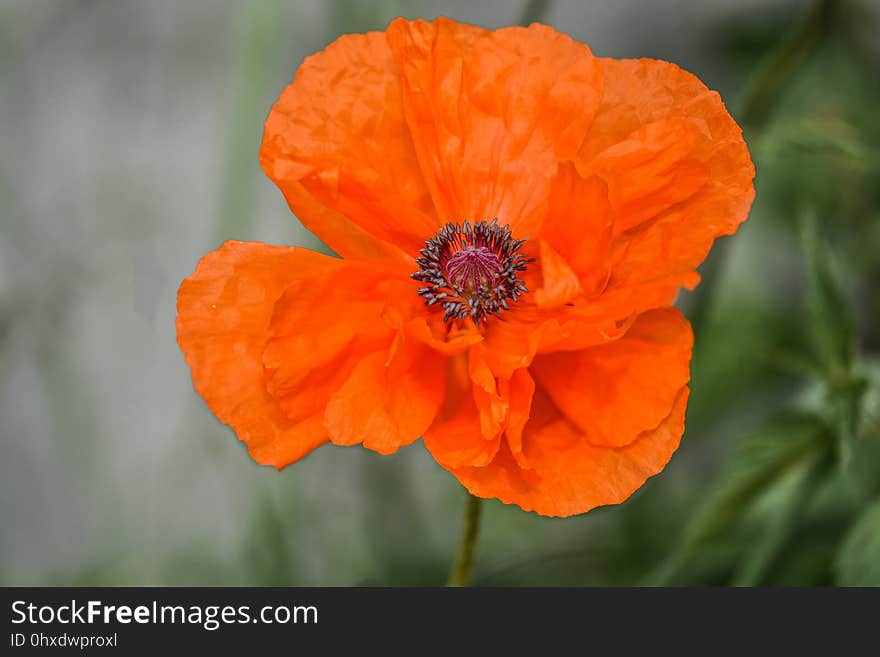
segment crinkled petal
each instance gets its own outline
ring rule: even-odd
[[[336,444],[349,445],[363,442],[365,447],[387,454],[419,438],[434,418],[443,397],[443,356],[407,332],[407,325],[424,309],[415,293],[417,285],[406,277],[407,268],[386,262],[351,261],[319,277],[305,278],[290,286],[277,303],[263,360],[267,373],[269,390],[277,397],[280,407],[289,415],[320,412],[328,437]]]
[[[501,426],[497,427],[493,435],[484,435],[488,421],[485,416],[487,408],[481,408],[477,405],[474,392],[480,385],[475,385],[470,372],[469,358],[468,354],[460,354],[449,359],[446,380],[446,393],[443,405],[435,421],[424,435],[424,444],[438,462],[447,468],[468,465],[484,465],[490,462],[497,452],[501,441]],[[489,386],[488,381],[482,381],[483,385]],[[480,388],[485,396],[485,389]]]
[[[592,302],[579,298],[557,307],[541,308],[527,298],[517,303],[515,311],[494,316],[486,328],[484,339],[479,346],[486,361],[496,376],[509,379],[515,370],[529,366],[537,354],[559,351],[572,351],[607,343],[623,335],[635,319],[630,305],[617,305],[612,298],[609,303],[602,297]]]
[[[537,356],[531,366],[531,373],[563,414],[592,444],[610,447],[621,447],[632,442],[644,431],[655,428],[670,412],[679,390],[687,384],[690,374],[689,366],[693,339],[689,324],[676,308],[664,308],[645,313],[637,318],[624,336],[612,342],[574,352],[560,352]]]
[[[527,368],[523,368],[514,372],[508,384],[509,413],[506,424],[505,433],[508,448],[520,467],[529,468],[528,464],[523,453],[523,431],[529,419],[532,401],[535,390],[535,383]]]
[[[296,460],[326,440],[319,415],[291,419],[281,410],[277,401],[267,390],[262,357],[275,304],[289,285],[297,279],[331,271],[339,266],[340,260],[299,248],[230,241],[198,262],[194,273],[181,284],[178,296],[177,336],[179,344],[192,370],[194,386],[218,418],[233,428],[240,439],[246,443],[253,458],[263,464],[281,467]]]
[[[678,445],[684,429],[684,417],[689,390],[685,388],[679,391],[670,413],[657,427],[643,433],[635,440],[621,448],[600,447],[589,442],[577,427],[562,415],[539,386],[532,402],[531,418],[523,434],[523,456],[528,467],[522,467],[504,442],[491,463],[482,467],[447,467],[472,494],[486,498],[497,498],[506,503],[515,504],[526,510],[549,516],[569,516],[586,512],[596,507],[623,502],[649,478],[663,469]]]
[[[509,224],[518,238],[536,235],[547,213],[550,188],[558,162],[574,157],[598,107],[602,84],[601,70],[589,48],[546,26],[534,24],[528,28],[511,27],[492,32],[440,18],[433,22],[394,20],[386,32],[403,80],[405,110],[420,162],[442,221],[485,220],[497,217],[501,224]]]
[[[391,261],[349,262],[297,248],[272,246],[256,243],[229,242],[201,260],[194,274],[182,283],[178,299],[178,340],[192,369],[195,386],[219,419],[233,427],[257,462],[282,468],[329,439],[345,445],[363,441],[366,447],[388,453],[419,438],[436,414],[443,396],[443,355],[405,332],[421,308],[405,266]]]
[[[566,304],[582,294],[582,287],[577,273],[572,269],[567,260],[560,255],[547,241],[541,240],[539,247],[542,278],[542,286],[535,291],[535,303],[541,309],[557,307]]]
[[[421,174],[403,113],[400,78],[383,33],[343,35],[324,50],[307,58],[268,115],[260,156],[265,173],[281,188],[289,204],[304,225],[344,258],[415,257],[427,238],[438,229],[430,195]]]
[[[469,350],[468,367],[468,374],[473,385],[472,392],[480,417],[481,432],[484,438],[493,439],[502,431],[508,410],[508,402],[503,393],[499,388],[497,379],[486,362],[479,348]]]
[[[676,204],[687,200],[707,183],[709,171],[707,165],[698,157],[697,150],[700,142],[711,139],[703,119],[673,116],[648,123],[629,134],[626,138],[602,151],[590,159],[579,161],[579,170],[583,176],[599,175],[613,188],[620,207],[614,230],[618,235],[656,216]]]
[[[605,76],[604,96],[597,116],[577,158],[577,167],[582,176],[601,175],[613,188],[621,207],[611,247],[611,272],[604,293],[637,312],[670,303],[680,286],[693,287],[700,280],[694,269],[704,260],[715,238],[733,233],[746,218],[754,196],[754,168],[740,129],[728,113],[718,94],[706,88],[696,77],[669,63],[650,59],[628,60],[600,59]]]
[[[611,200],[607,183],[599,176],[582,177],[571,163],[562,164],[552,184],[549,214],[541,233],[541,240],[552,247],[554,253],[564,260],[570,272],[577,280],[578,293],[592,296],[604,289],[609,273],[609,259],[612,234],[616,221],[616,211]],[[542,289],[558,287],[554,273],[561,268],[542,252],[538,265],[542,273]]]
[[[509,378],[497,378],[483,360],[482,350],[475,346],[467,355],[462,355],[450,361],[448,388],[444,409],[425,436],[425,445],[438,461],[447,468],[471,465],[487,465],[495,456],[505,438],[511,450],[522,460],[522,432],[528,420],[531,401],[535,385],[527,369],[519,369]]]
[[[433,312],[429,309],[427,317],[416,317],[409,322],[408,329],[416,338],[441,353],[450,356],[464,353],[473,345],[483,341],[483,336],[469,321],[460,325],[443,321],[443,313],[435,308]]]
[[[334,444],[349,445],[362,442],[365,447],[384,454],[392,453],[399,448],[420,438],[433,420],[441,404],[444,391],[442,383],[445,370],[445,357],[415,340],[400,337],[407,345],[396,346],[391,356],[385,351],[375,353],[362,359],[345,382],[333,395],[328,402],[325,415],[325,425]]]

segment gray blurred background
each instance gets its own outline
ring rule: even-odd
[[[288,211],[282,196],[257,165],[264,115],[304,58],[344,33],[381,29],[394,17],[450,17],[492,28],[519,22],[525,6],[520,2],[344,1],[2,0],[0,6],[0,278],[0,584],[441,584],[458,539],[463,492],[418,443],[389,458],[357,448],[323,447],[282,473],[256,465],[230,430],[219,424],[196,394],[174,336],[176,290],[201,256],[230,238],[322,248]],[[773,141],[765,152],[754,148],[759,167],[759,201],[749,223],[732,242],[706,334],[727,346],[694,366],[706,385],[695,390],[687,435],[669,468],[620,509],[606,509],[566,520],[545,519],[493,501],[487,505],[475,572],[478,584],[635,582],[692,510],[738,435],[800,389],[788,375],[760,368],[750,357],[776,339],[788,340],[800,322],[791,297],[801,284],[798,249],[761,194],[761,166],[774,158]],[[599,56],[666,58],[697,74],[736,108],[750,73],[810,4],[788,0],[745,0],[584,2],[557,0],[548,3],[540,19],[589,44]],[[819,69],[803,87],[804,98],[825,83],[829,69]],[[870,78],[849,86],[875,103]],[[724,307],[742,322],[730,329]]]

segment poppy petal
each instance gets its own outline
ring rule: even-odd
[[[424,444],[438,462],[447,468],[471,465],[487,465],[498,451],[501,440],[500,426],[494,433],[487,436],[484,432],[488,427],[490,422],[486,415],[486,408],[481,409],[475,399],[475,389],[479,388],[472,379],[469,355],[461,354],[448,359],[445,400],[436,420],[424,434]]]
[[[606,302],[603,296],[597,300],[589,302],[579,299],[559,307],[543,308],[527,301],[518,303],[515,313],[511,313],[494,318],[487,327],[484,339],[480,346],[483,356],[495,375],[502,378],[510,378],[515,370],[529,366],[536,354],[558,351],[573,351],[607,343],[618,338],[626,332],[634,318],[630,307]]]
[[[386,34],[403,79],[405,112],[425,177],[442,221],[498,219],[501,224],[509,224],[517,238],[536,236],[546,215],[551,184],[558,162],[574,157],[598,108],[602,85],[601,69],[589,48],[546,26],[534,24],[528,28],[512,27],[491,32],[438,17],[435,22],[396,20],[390,24]]]
[[[414,257],[437,227],[430,195],[420,172],[409,131],[403,116],[400,78],[383,33],[344,35],[321,52],[307,58],[271,110],[267,119],[260,157],[264,171],[276,183],[303,224],[340,255],[347,258]]]
[[[483,357],[480,348],[469,350],[468,372],[473,385],[473,396],[480,415],[481,429],[484,438],[491,439],[497,436],[501,431],[507,415],[508,403],[504,395],[500,390],[495,376]]]
[[[193,275],[182,282],[178,295],[177,335],[179,344],[191,369],[195,388],[221,421],[231,426],[247,446],[254,459],[263,464],[281,467],[298,459],[315,447],[326,441],[320,418],[308,417],[298,421],[291,420],[279,407],[276,399],[268,392],[264,378],[263,353],[275,304],[292,280],[337,267],[338,260],[305,249],[230,241],[214,252],[208,254],[199,262]]]
[[[389,262],[346,261],[297,248],[230,241],[200,262],[192,276],[183,282],[179,295],[178,340],[192,369],[195,386],[219,419],[233,427],[257,462],[282,468],[329,439],[346,445],[364,440],[365,446],[387,454],[419,438],[435,416],[443,397],[442,354],[404,333],[421,306],[406,275],[409,268]]]
[[[396,348],[391,358],[385,351],[372,354],[362,359],[355,367],[349,377],[330,399],[326,408],[325,425],[334,444],[349,445],[363,442],[363,446],[383,454],[389,454],[421,437],[433,420],[440,406],[444,391],[442,385],[437,384],[443,380],[445,360],[440,354],[426,346],[410,339],[405,346]]]
[[[616,213],[611,200],[607,183],[598,176],[581,177],[572,163],[562,163],[552,185],[548,218],[541,231],[541,239],[551,245],[555,252],[562,257],[578,280],[578,286],[588,297],[603,289],[608,276],[608,259],[611,239],[616,220]],[[548,264],[542,255],[539,261],[545,284],[548,277]]]
[[[574,352],[559,352],[537,356],[531,366],[532,374],[558,408],[583,434],[592,444],[610,447],[621,447],[633,441],[643,432],[657,426],[670,412],[679,390],[687,384],[690,376],[689,366],[693,339],[689,324],[676,308],[664,308],[641,314],[622,337],[606,344]]]
[[[601,106],[576,161],[581,175],[603,175],[619,194],[620,209],[611,250],[611,274],[604,292],[632,306],[634,313],[671,302],[680,286],[692,287],[700,280],[694,269],[704,260],[715,238],[733,233],[747,217],[754,195],[754,168],[740,129],[726,109],[718,94],[706,88],[695,76],[670,63],[654,60],[624,60],[600,59],[606,82]]]
[[[523,455],[529,468],[522,468],[504,442],[491,463],[482,467],[448,468],[472,494],[481,497],[494,498],[546,516],[569,516],[586,512],[596,507],[623,502],[649,478],[663,469],[678,445],[684,429],[684,417],[689,391],[687,387],[679,391],[669,415],[655,428],[645,432],[626,446],[618,448],[597,446],[587,441],[579,429],[557,410],[539,386],[532,402],[532,416],[523,433]]]
[[[425,446],[438,463],[448,468],[467,466],[480,466],[491,462],[498,451],[501,443],[501,434],[497,435],[491,439],[482,438],[480,430],[480,417],[472,396],[462,397],[463,403],[457,408],[457,412],[443,417],[442,421],[436,423],[425,433],[424,440]]]
[[[639,225],[678,203],[688,199],[708,182],[709,169],[696,152],[701,142],[711,140],[703,120],[689,117],[670,117],[648,123],[637,129],[618,142],[585,161],[583,154],[578,167],[582,176],[599,175],[612,185],[620,205],[619,217],[615,225],[615,233],[619,234]]]
[[[283,411],[290,415],[320,413],[331,442],[343,445],[362,444],[386,455],[419,438],[433,420],[443,398],[443,356],[406,331],[416,314],[425,310],[415,292],[417,285],[406,276],[407,268],[387,262],[340,261],[341,265],[316,277],[306,277],[289,286],[277,303],[270,329],[270,338],[263,354],[270,392],[275,394]]]
[[[511,378],[509,384],[509,414],[505,430],[505,436],[509,450],[514,458],[521,467],[525,468],[529,467],[522,450],[522,437],[524,428],[528,421],[533,397],[535,390],[535,382],[525,367],[516,371]]]
[[[553,308],[566,304],[581,294],[582,290],[580,280],[569,264],[547,241],[541,240],[539,247],[542,278],[542,286],[535,291],[535,303],[540,308]]]
[[[535,385],[527,369],[519,369],[508,379],[497,379],[488,367],[479,348],[470,349],[466,363],[463,355],[450,364],[450,381],[444,410],[438,417],[438,422],[425,434],[425,445],[438,461],[448,468],[486,465],[495,457],[505,436],[509,448],[520,462],[526,463],[522,451],[522,432],[528,420]]]

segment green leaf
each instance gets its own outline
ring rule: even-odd
[[[788,470],[802,463],[806,457],[819,451],[828,442],[828,429],[821,419],[811,414],[797,413],[787,413],[776,418],[744,442],[734,454],[719,484],[684,533],[684,544],[692,548],[714,537],[726,528],[747,503]]]
[[[827,393],[827,402],[835,430],[838,442],[839,462],[844,469],[848,469],[859,433],[862,410],[862,401],[867,388],[867,382],[859,377],[830,384]]]
[[[761,532],[746,549],[739,561],[733,580],[733,586],[755,586],[761,583],[800,522],[819,483],[827,474],[833,459],[826,455],[806,462],[786,480],[782,482],[773,511],[765,520]]]
[[[807,461],[819,457],[831,444],[830,432],[826,424],[817,415],[791,412],[777,417],[743,443],[732,456],[718,483],[686,527],[678,546],[661,566],[648,577],[648,584],[663,584],[671,580],[688,562],[696,550],[721,534],[736,523],[750,504],[771,485],[793,470],[804,467]]]
[[[811,338],[818,358],[827,373],[830,382],[849,378],[855,355],[855,328],[850,305],[833,273],[827,246],[820,243],[817,219],[815,213],[804,213],[801,223],[802,241],[807,264]]]
[[[861,434],[864,439],[876,441],[880,439],[880,355],[871,358],[867,357],[863,359],[861,365],[866,383],[866,387],[862,400],[862,409],[863,421],[861,429]]]
[[[880,586],[880,498],[877,498],[858,518],[845,537],[835,563],[837,583],[843,586]]]
[[[816,355],[825,374],[824,378],[827,389],[827,404],[837,438],[839,461],[844,470],[848,466],[855,444],[860,418],[861,397],[865,389],[865,382],[853,374],[856,355],[856,337],[855,324],[850,305],[839,283],[832,272],[831,259],[827,248],[820,243],[817,219],[815,213],[806,213],[802,216],[801,227],[802,238],[808,269],[808,294],[810,309],[810,332]]]

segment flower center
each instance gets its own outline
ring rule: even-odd
[[[508,226],[500,226],[495,218],[491,222],[481,221],[471,225],[467,220],[460,224],[448,223],[426,243],[416,261],[420,268],[411,277],[428,285],[418,290],[428,306],[438,304],[445,309],[444,320],[471,318],[476,326],[488,320],[488,315],[509,309],[508,300],[517,301],[520,296],[528,291],[519,275],[530,262],[519,250],[526,241],[513,239]]]

